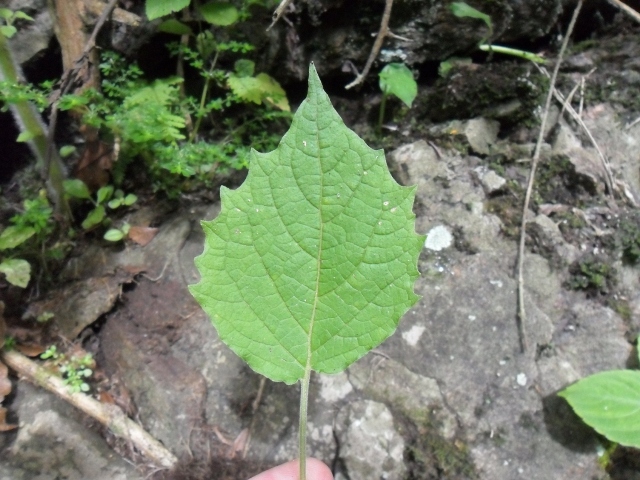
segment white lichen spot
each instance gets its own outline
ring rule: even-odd
[[[521,386],[526,386],[527,382],[527,377],[525,373],[518,373],[516,377],[516,383]]]
[[[250,197],[249,199],[248,197],[247,202],[251,202],[252,201]]]
[[[395,207],[391,208],[390,211],[392,213],[396,213],[394,212],[398,209]]]
[[[384,201],[383,204],[384,206],[388,206],[389,205],[389,201]]]
[[[474,315],[468,315],[468,320],[471,321],[475,321],[477,317]]]
[[[363,172],[364,175],[368,175],[368,172],[366,171]]]
[[[503,284],[504,283],[500,280],[490,280],[490,284],[497,287],[498,288],[502,288]]]
[[[320,384],[320,394],[323,399],[329,403],[333,403],[346,397],[349,393],[353,391],[353,388],[347,377],[346,373],[342,372],[335,375],[319,374]]]
[[[260,209],[256,208],[256,212],[259,212],[259,210]]]
[[[233,232],[236,234],[240,234],[241,233],[240,230],[237,229]]]
[[[378,225],[382,225],[382,222],[380,221],[379,220]]]
[[[402,337],[406,342],[409,346],[415,347],[426,329],[424,326],[413,325],[407,332],[402,333]]]
[[[234,209],[237,211],[235,212],[239,212],[242,211],[238,208]]]
[[[434,227],[428,232],[426,241],[425,242],[425,248],[435,251],[440,251],[449,247],[453,244],[453,237],[449,229],[443,225],[439,225]]]

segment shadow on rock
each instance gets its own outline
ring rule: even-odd
[[[595,451],[597,446],[601,443],[598,439],[598,435],[593,429],[583,422],[581,418],[576,414],[566,400],[554,394],[543,398],[543,404],[544,420],[546,428],[550,436],[556,441],[565,447],[575,452],[586,453]]]

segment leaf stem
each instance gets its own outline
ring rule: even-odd
[[[304,376],[301,381],[300,405],[299,420],[299,480],[306,480],[306,443],[307,421],[308,398],[311,370],[310,365],[307,365]]]

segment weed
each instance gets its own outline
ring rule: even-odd
[[[87,215],[81,225],[84,230],[90,230],[99,225],[108,223],[106,206],[113,210],[120,207],[133,205],[137,200],[137,196],[131,193],[126,195],[119,189],[115,190],[111,184],[100,188],[93,199],[87,186],[79,179],[64,181],[65,192],[70,196],[77,199],[85,199],[91,201],[94,207]],[[105,236],[104,238],[111,241],[117,241],[123,239],[126,233],[119,238],[115,239],[114,235]]]
[[[8,282],[25,289],[31,279],[31,263],[22,257],[32,258],[43,260],[44,250],[43,246],[54,230],[52,215],[53,211],[46,197],[46,194],[43,189],[35,199],[26,199],[23,203],[24,210],[9,219],[12,224],[4,229],[0,234],[0,251],[7,252],[0,264],[0,272],[4,273]]]
[[[62,376],[64,382],[72,393],[87,392],[91,389],[86,381],[93,373],[95,366],[95,362],[91,354],[85,352],[69,355],[59,352],[56,346],[52,344],[45,352],[40,355],[41,359],[49,361],[51,366]]]

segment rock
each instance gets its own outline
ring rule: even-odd
[[[465,136],[467,141],[473,152],[483,155],[487,155],[491,153],[491,146],[496,143],[498,133],[500,126],[499,122],[482,118],[476,118],[465,122],[462,131]]]
[[[482,186],[486,194],[490,195],[497,192],[503,188],[506,184],[506,180],[502,177],[497,174],[492,170],[485,166],[480,166],[473,169],[473,173]]]
[[[369,400],[361,400],[351,403],[338,413],[337,420],[337,434],[340,438],[340,457],[344,462],[351,480],[369,480],[373,478],[388,479],[396,479],[405,478],[406,470],[403,458],[405,445],[403,437],[395,430],[392,415],[388,408],[383,404]]]
[[[131,282],[133,274],[120,269],[112,275],[93,277],[83,280],[76,281],[54,290],[45,299],[31,303],[23,316],[24,320],[36,320],[43,314],[52,313],[56,325],[64,337],[70,339],[75,339],[83,329],[90,325],[112,309],[120,295],[122,284]]]
[[[18,29],[18,32],[11,38],[9,42],[12,53],[16,62],[22,65],[37,57],[48,49],[50,42],[54,35],[53,27],[53,23],[46,4],[46,0],[14,0],[10,2],[9,8],[14,11],[20,10],[30,15],[35,20],[32,22],[25,22],[23,27]]]
[[[279,21],[268,36],[269,47],[264,49],[263,64],[278,65],[278,72],[273,72],[281,81],[305,79],[308,62],[314,59],[321,77],[335,77],[344,78],[343,67],[347,61],[352,62],[360,71],[367,60],[373,41],[370,34],[378,31],[384,6],[384,1],[312,0],[298,3],[285,14],[290,22]],[[476,19],[454,17],[447,3],[432,3],[419,0],[410,0],[393,4],[390,26],[394,33],[409,40],[388,39],[381,50],[377,63],[402,62],[412,66],[435,60],[440,61],[457,54],[469,54],[488,33],[486,25]],[[561,10],[561,0],[531,0],[516,2],[501,0],[494,2],[477,2],[473,5],[491,17],[494,28],[494,43],[537,38],[546,34],[555,22]],[[302,31],[306,39],[301,42]]]
[[[580,252],[578,248],[566,242],[560,230],[554,221],[545,215],[540,214],[527,224],[527,232],[532,238],[536,245],[536,250],[540,253],[552,259],[554,263],[568,265],[574,261],[580,256]]]
[[[0,452],[0,480],[55,480],[61,478],[72,480],[135,480],[142,479],[134,467],[116,454],[101,436],[86,426],[81,419],[81,414],[68,404],[53,395],[25,382],[19,382],[16,387],[17,392],[10,408],[19,418],[20,426],[14,439],[4,451]]]
[[[349,382],[367,397],[391,406],[401,412],[417,424],[430,426],[434,433],[450,441],[458,432],[458,426],[456,417],[449,409],[436,380],[415,373],[399,362],[372,355],[356,363],[348,369]],[[412,342],[407,342],[412,347],[417,346]]]

